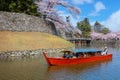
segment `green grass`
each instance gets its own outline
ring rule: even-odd
[[[0,34],[0,51],[6,51],[21,50],[34,50],[44,48],[44,49],[53,48],[63,48],[71,47],[75,46],[71,43],[61,38],[50,34],[38,32],[15,32],[5,31],[1,31]]]

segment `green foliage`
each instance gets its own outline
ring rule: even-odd
[[[94,25],[94,31],[97,31],[95,32],[106,34],[110,32],[109,28],[106,27],[102,25],[98,22],[96,21]]]
[[[40,14],[37,12],[37,8],[34,3],[33,0],[0,0],[0,11],[6,11],[11,12],[24,13],[26,14],[38,16]]]
[[[89,22],[88,18],[86,18],[82,21],[78,22],[77,23],[78,28],[82,31],[82,36],[85,37],[89,37],[89,33],[91,32],[91,26]]]
[[[104,27],[101,32],[102,33],[106,34],[110,32],[109,28]]]

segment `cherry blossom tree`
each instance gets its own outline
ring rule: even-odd
[[[67,27],[71,26],[71,24],[67,22],[64,21],[63,17],[62,17],[58,14],[60,14],[60,11],[57,10],[56,7],[61,6],[67,8],[71,14],[72,13],[74,15],[79,15],[80,13],[80,12],[79,8],[75,7],[72,6],[68,4],[69,3],[63,0],[43,0],[41,1],[36,1],[35,4],[37,5],[38,9],[39,12],[44,15],[45,19],[50,21],[54,23],[57,28],[63,28],[67,29]]]
[[[102,33],[98,33],[94,31],[90,33],[91,38],[94,39],[102,39],[103,34]]]
[[[116,34],[116,38],[120,39],[120,31],[117,31]]]
[[[106,40],[111,39],[120,39],[120,31],[116,32],[113,33],[113,32],[106,34],[98,33],[94,31],[93,30],[90,34],[91,38],[94,39],[102,39]]]

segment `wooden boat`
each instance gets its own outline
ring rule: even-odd
[[[79,49],[75,49],[74,51],[77,57],[78,58],[62,58],[64,57],[59,58],[47,57],[46,53],[44,51],[43,54],[47,62],[50,66],[57,66],[68,65],[72,65],[86,63],[92,62],[105,60],[112,59],[112,54],[108,53],[105,55],[98,54],[103,51],[93,49],[89,49],[83,50]],[[85,56],[81,55],[81,54],[85,54],[88,56]],[[65,52],[72,52],[70,51],[62,51]],[[78,55],[79,53],[80,55],[80,57]],[[89,55],[87,55],[88,53]]]

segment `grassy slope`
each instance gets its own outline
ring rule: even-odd
[[[3,31],[1,32],[0,33],[0,51],[5,51],[20,50],[32,50],[30,49],[34,50],[42,48],[46,49],[51,48],[62,48],[71,47],[74,45],[69,42],[63,39],[56,36],[51,35],[46,33],[34,32],[11,32]]]

